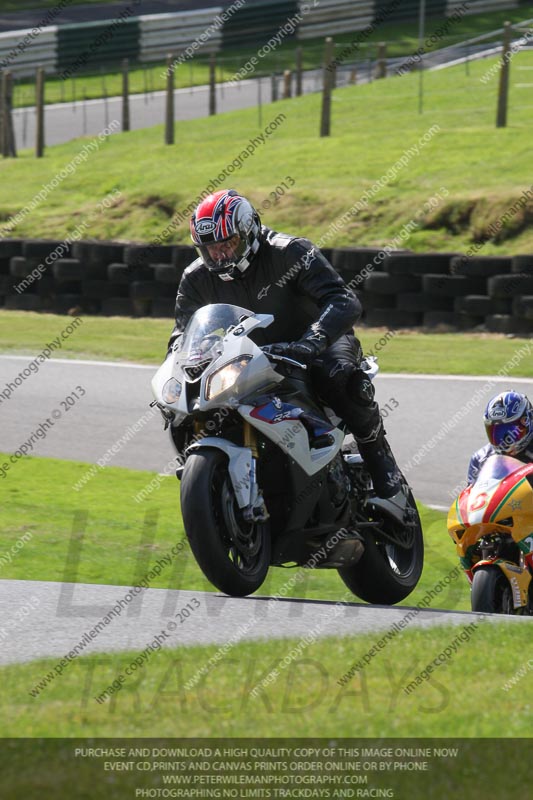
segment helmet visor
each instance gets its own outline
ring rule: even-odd
[[[196,248],[205,265],[211,270],[218,272],[223,271],[237,265],[245,253],[247,246],[246,242],[242,240],[240,236],[237,234],[225,239],[214,243],[196,245]]]
[[[495,423],[490,423],[486,425],[488,439],[493,446],[500,451],[509,453],[515,451],[520,450],[520,444],[527,439],[529,433],[526,416],[520,419],[509,422]]]

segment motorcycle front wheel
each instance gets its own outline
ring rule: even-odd
[[[415,588],[422,572],[424,551],[422,527],[413,495],[409,492],[409,504],[412,514],[413,524],[407,529],[385,514],[374,532],[363,532],[365,540],[365,550],[359,561],[353,566],[339,569],[339,574],[346,585],[356,596],[365,601],[373,604],[392,605],[399,602],[409,595]]]
[[[515,612],[510,584],[498,567],[479,567],[474,573],[471,590],[471,603],[472,611],[483,613],[514,614]]]
[[[245,596],[259,589],[267,574],[270,562],[270,531],[268,522],[249,522],[244,519],[237,503],[227,468],[228,462],[224,453],[219,450],[203,448],[189,456],[186,462],[181,480],[181,508],[185,531],[195,558],[206,578],[223,593],[234,596]]]

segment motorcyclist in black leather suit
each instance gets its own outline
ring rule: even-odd
[[[191,219],[191,236],[200,256],[185,271],[180,282],[176,302],[176,324],[169,341],[169,348],[198,308],[211,303],[232,303],[259,313],[272,313],[275,321],[261,332],[265,341],[256,340],[259,345],[274,345],[270,350],[308,364],[314,389],[345,423],[354,437],[378,495],[404,507],[405,502],[400,473],[387,442],[372,383],[359,366],[363,356],[360,343],[352,331],[362,311],[359,301],[322,254],[309,240],[278,233],[261,225],[258,214],[248,201],[233,190],[222,190],[208,196],[200,203]]]

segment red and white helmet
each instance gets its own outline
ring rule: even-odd
[[[259,215],[247,199],[241,196],[234,190],[221,190],[207,196],[197,207],[191,218],[190,227],[192,240],[200,257],[207,268],[226,280],[230,280],[247,270],[253,257],[259,249],[261,226]]]

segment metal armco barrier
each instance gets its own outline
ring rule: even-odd
[[[235,9],[235,0],[221,1],[210,9],[134,16],[139,6],[129,5],[118,18],[95,23],[61,24],[61,17],[57,16],[57,24],[40,30],[30,29],[0,33],[0,70],[10,69],[15,78],[33,75],[37,66],[43,66],[47,74],[67,73],[77,69],[119,64],[123,58],[144,62],[162,60],[170,50],[179,56],[191,47],[192,53],[216,54],[225,46],[245,43],[254,45],[265,44],[289,23],[291,30],[282,34],[283,39],[294,36],[301,40],[350,31],[361,31],[377,20],[385,18],[391,21],[414,19],[418,16],[419,0],[402,0],[390,10],[392,0],[321,0],[315,4],[314,0],[249,0]],[[426,15],[446,17],[467,6],[463,13],[470,14],[517,8],[517,0],[426,0]]]

